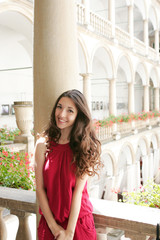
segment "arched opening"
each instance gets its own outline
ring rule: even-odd
[[[109,54],[106,50],[105,48],[101,47],[99,48],[98,48],[94,55],[92,65],[91,87],[92,109],[92,117],[98,119],[103,119],[109,116],[109,80],[112,79],[112,74],[113,76],[112,69],[112,65],[111,58]]]
[[[7,121],[7,127],[12,128],[18,127],[16,125],[16,123],[13,108],[14,101],[33,101],[33,87],[32,64],[32,23],[28,19],[28,18],[18,12],[10,11],[5,11],[0,14],[0,36],[1,34],[0,43],[0,79],[3,80],[3,88],[0,89],[0,103],[1,107],[5,104],[8,106],[9,112],[1,117],[1,125],[6,126]]]
[[[117,107],[117,115],[123,114],[124,113],[128,113],[128,83],[132,81],[131,73],[131,69],[129,61],[127,57],[126,56],[122,56],[119,61],[118,65],[117,74],[116,87],[116,91],[117,97],[116,95]]]

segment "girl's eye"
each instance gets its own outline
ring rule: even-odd
[[[58,106],[56,107],[61,109],[62,107],[60,105],[56,105]]]
[[[73,113],[73,110],[69,110],[70,113]]]

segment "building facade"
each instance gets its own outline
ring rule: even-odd
[[[160,85],[159,31],[160,27],[160,4],[158,0],[93,0],[72,1],[69,5],[67,1],[57,3],[48,1],[40,4],[25,0],[0,1],[0,29],[1,33],[0,46],[0,77],[1,81],[0,98],[1,111],[0,126],[16,127],[16,123],[12,107],[14,101],[34,101],[35,128],[38,132],[46,122],[54,100],[59,93],[68,88],[78,88],[84,93],[90,107],[93,119],[104,119],[111,115],[115,115],[154,111],[159,111],[160,105],[159,89]],[[115,192],[136,189],[150,178],[159,182],[160,152],[160,134],[159,121],[157,120],[153,125],[149,122],[138,131],[131,131],[126,135],[115,139],[111,137],[109,141],[102,141],[102,157],[104,165],[99,178],[91,179],[89,190],[91,196],[108,199],[115,199]],[[118,135],[117,125],[115,129],[111,128],[111,136]],[[37,30],[32,34],[35,25]]]

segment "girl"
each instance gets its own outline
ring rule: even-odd
[[[41,217],[38,229],[38,234],[39,240],[52,240],[56,239],[61,240],[96,240],[96,234],[92,212],[93,208],[89,200],[87,189],[87,182],[88,176],[92,176],[96,174],[101,164],[100,159],[100,143],[96,137],[92,124],[91,116],[85,99],[82,93],[77,90],[71,90],[63,93],[57,100],[51,114],[51,117],[49,126],[37,141],[35,149],[35,163],[36,185],[36,191],[39,204]]]

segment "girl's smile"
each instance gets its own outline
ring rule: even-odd
[[[78,112],[76,107],[74,103],[71,98],[66,97],[62,97],[59,101],[56,107],[55,116],[56,123],[57,127],[61,129],[61,130],[65,129],[67,130],[68,128],[69,132],[70,132],[76,119],[77,115]]]

